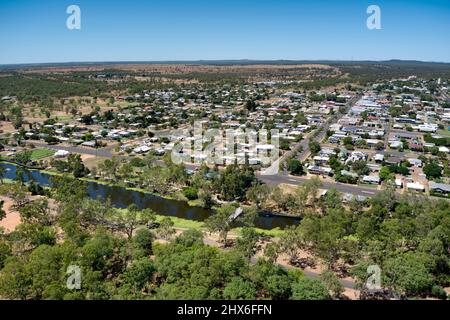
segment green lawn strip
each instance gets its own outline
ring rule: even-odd
[[[185,219],[177,217],[172,216],[156,215],[156,222],[160,222],[165,218],[169,217],[174,224],[175,229],[176,228],[187,229],[192,229],[205,230],[204,222],[192,220]]]
[[[177,217],[170,216],[156,215],[156,221],[159,222],[163,219],[169,217],[174,223],[174,228],[187,229],[195,229],[199,230],[206,231],[205,223],[200,221],[190,220]],[[282,235],[284,231],[278,228],[270,230],[267,230],[258,228],[254,228],[256,232],[260,233],[260,234],[272,237],[278,237]],[[242,227],[238,227],[231,230],[232,233],[239,234],[241,233]]]
[[[277,228],[269,230],[258,228],[252,228],[258,233],[266,236],[273,237],[280,237],[284,232],[284,230]],[[240,228],[236,228],[232,229],[232,231],[238,234],[240,234],[242,229],[242,227],[238,227]]]
[[[199,230],[206,231],[205,223],[201,221],[192,220],[171,216],[159,215],[155,215],[156,218],[156,222],[161,222],[165,218],[170,218],[174,224],[174,228],[181,229],[194,229]],[[282,229],[276,228],[271,230],[267,230],[258,228],[254,228],[256,232],[260,233],[260,234],[272,237],[280,237],[284,232]],[[231,233],[237,234],[241,234],[242,227],[232,228]],[[123,212],[128,209],[118,209],[119,212]]]
[[[55,152],[54,150],[44,149],[33,149],[31,155],[31,160],[39,160],[48,157],[53,156]]]

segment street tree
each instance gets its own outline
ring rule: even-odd
[[[331,298],[326,287],[322,283],[321,281],[315,279],[311,279],[306,277],[303,277],[297,281],[292,284],[292,295],[291,300],[327,300]]]
[[[215,214],[211,215],[205,222],[205,226],[210,233],[218,233],[221,241],[225,246],[227,242],[227,236],[232,227],[232,223],[230,220],[231,215],[235,213],[236,209],[234,205],[230,204],[226,204],[218,208]]]
[[[174,222],[168,217],[166,217],[161,220],[160,225],[157,230],[157,234],[162,238],[166,240],[169,240],[175,233],[176,232],[173,226],[174,226]]]
[[[236,249],[240,252],[247,258],[249,259],[256,254],[257,248],[257,244],[260,237],[260,236],[255,230],[255,229],[248,227],[244,227],[241,232],[241,236],[237,238],[236,243]]]
[[[137,227],[142,226],[146,226],[150,222],[155,220],[155,216],[153,212],[149,209],[145,209],[141,210],[134,204],[132,204],[125,210],[117,214],[117,221],[119,228],[123,230],[127,236],[130,241]]]
[[[320,279],[323,284],[324,284],[331,296],[332,297],[336,299],[339,299],[344,291],[344,288],[339,279],[335,274],[334,272],[328,269],[325,269],[320,275]]]
[[[251,300],[255,299],[256,295],[256,289],[253,283],[240,277],[233,277],[230,282],[225,285],[223,292],[223,296],[225,299],[238,300]]]

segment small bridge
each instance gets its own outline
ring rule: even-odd
[[[236,219],[243,213],[243,209],[239,207],[240,208],[237,208],[235,212],[229,216],[229,222],[233,222]]]

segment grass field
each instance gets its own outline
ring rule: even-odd
[[[443,130],[438,130],[438,132],[437,132],[439,135],[446,136],[450,137],[450,131],[448,128]]]
[[[47,149],[35,149],[34,151],[33,149],[31,156],[31,160],[39,160],[44,158],[49,157],[54,155],[55,151]]]
[[[73,120],[74,118],[74,116],[70,115],[59,115],[54,118],[58,121],[66,121]]]
[[[205,223],[203,222],[185,219],[177,217],[171,216],[156,215],[156,221],[161,222],[165,218],[170,218],[174,224],[174,228],[185,229],[195,229],[199,230],[206,231]],[[261,234],[272,237],[278,237],[282,235],[284,231],[278,228],[270,230],[266,230],[258,228],[255,228],[255,231]],[[242,228],[232,228],[231,232],[236,234],[240,234]],[[119,209],[119,212],[122,212],[128,209]]]
[[[156,221],[160,222],[163,218],[169,217],[174,223],[174,227],[178,228],[189,229],[204,229],[204,223],[199,221],[184,219],[176,217],[170,216],[156,215]]]

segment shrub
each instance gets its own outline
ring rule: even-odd
[[[435,285],[432,288],[431,292],[432,296],[433,296],[440,299],[445,300],[447,299],[447,295],[445,291],[442,287]]]
[[[198,190],[196,188],[192,187],[187,187],[183,189],[183,193],[186,198],[190,200],[194,200],[198,198]]]

